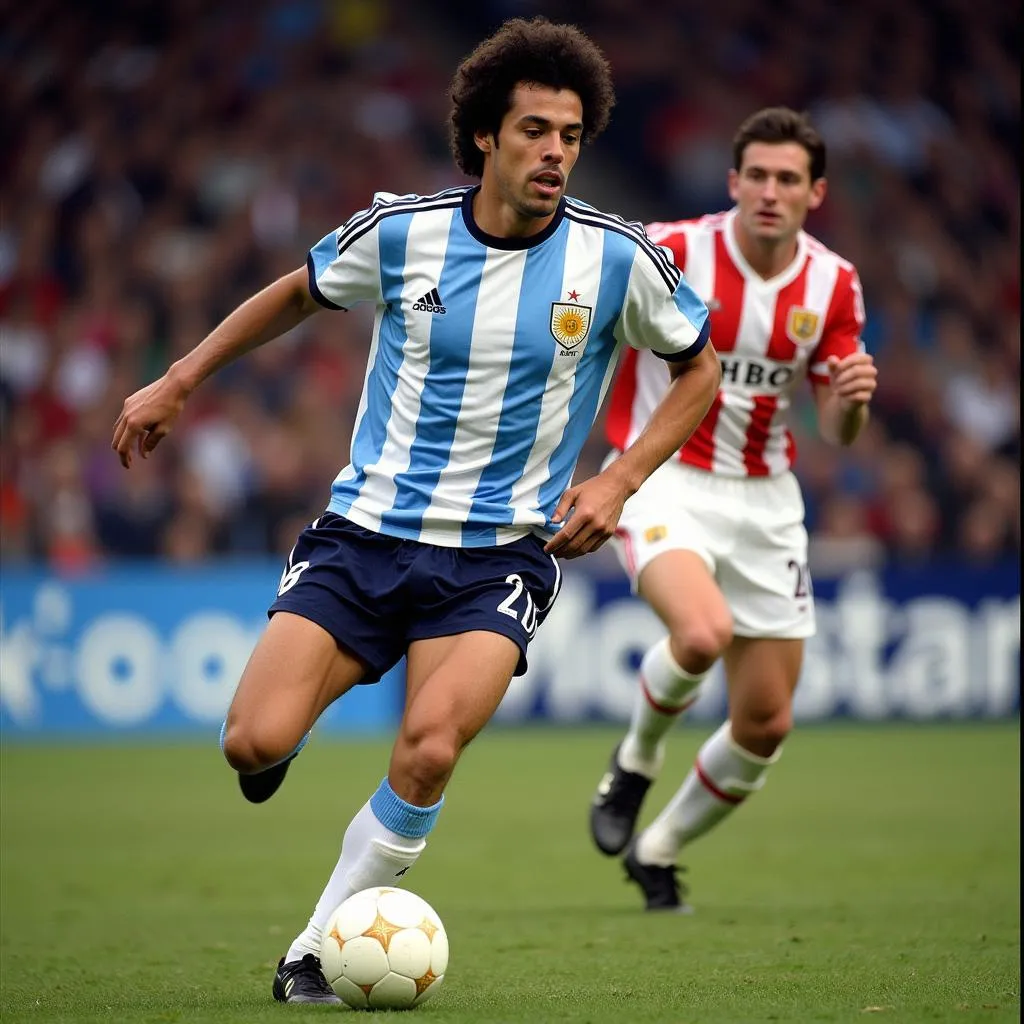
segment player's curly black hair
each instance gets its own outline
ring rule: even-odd
[[[745,149],[751,142],[776,143],[794,142],[802,146],[808,153],[811,182],[825,176],[826,164],[826,144],[805,115],[787,107],[769,107],[756,112],[746,119],[736,132],[733,141],[733,166],[737,171],[741,168]]]
[[[518,83],[527,82],[555,89],[568,89],[576,92],[583,102],[583,142],[593,141],[607,125],[615,98],[609,65],[598,46],[577,27],[567,24],[554,24],[541,15],[529,20],[517,18],[506,21],[496,33],[479,44],[456,70],[448,93],[452,104],[449,121],[450,147],[458,167],[469,177],[482,177],[484,158],[474,141],[476,131],[497,135],[502,121],[510,108],[513,90]]]

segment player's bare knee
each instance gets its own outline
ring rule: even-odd
[[[247,735],[239,727],[229,727],[225,733],[222,745],[223,754],[230,766],[238,772],[247,773],[259,770],[259,764],[253,747]]]
[[[762,757],[770,757],[782,744],[793,728],[792,710],[788,707],[763,714],[752,714],[732,719],[732,732],[734,740],[742,747],[752,753]]]
[[[681,667],[688,672],[695,674],[707,671],[720,656],[731,641],[733,633],[731,617],[712,617],[681,623],[672,630],[671,646],[673,655]]]
[[[454,730],[437,727],[402,733],[396,752],[396,758],[402,774],[407,778],[413,789],[428,791],[444,784],[452,773],[460,751],[460,745]]]
[[[761,736],[766,747],[770,747],[773,753],[782,744],[792,730],[793,724],[791,713],[788,709],[770,718],[763,724]]]
[[[271,736],[248,730],[236,725],[229,725],[225,733],[223,744],[224,756],[233,769],[244,774],[257,772],[277,763],[287,756],[293,748]]]

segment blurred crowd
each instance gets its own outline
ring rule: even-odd
[[[333,477],[345,462],[365,365],[372,310],[320,315],[221,372],[196,391],[173,433],[151,458],[124,472],[110,448],[111,429],[126,396],[158,375],[248,295],[304,262],[307,248],[369,202],[374,190],[427,193],[462,181],[446,150],[447,86],[457,60],[506,16],[539,14],[541,5],[510,2],[417,5],[411,0],[175,0],[161,5],[125,0],[71,7],[46,1],[27,7],[0,3],[0,128],[5,156],[0,174],[0,555],[72,571],[117,559],[159,557],[184,564],[219,556],[287,553],[301,525],[323,510]],[[869,0],[841,10],[825,0],[680,2],[591,0],[584,18],[568,4],[545,3],[543,14],[582,25],[601,43],[613,66],[619,100],[609,131],[583,156],[589,174],[614,192],[598,204],[633,219],[673,219],[726,208],[732,132],[748,113],[779,102],[809,111],[829,145],[829,197],[807,228],[859,267],[868,311],[867,345],[880,367],[880,387],[866,436],[841,453],[815,440],[809,395],[797,408],[795,428],[816,568],[957,558],[982,563],[1019,558],[1020,212],[1019,7],[996,0]],[[579,470],[592,473],[605,448],[595,431]]]

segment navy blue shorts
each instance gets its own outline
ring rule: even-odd
[[[470,548],[446,547],[395,538],[370,531],[328,511],[303,530],[287,562],[276,599],[267,612],[289,611],[319,624],[340,644],[367,664],[365,683],[375,682],[404,656],[411,641],[483,630],[507,636],[521,648],[515,675],[526,672],[526,647],[553,604],[562,580],[556,559],[543,551],[544,541],[532,535],[502,546]]]

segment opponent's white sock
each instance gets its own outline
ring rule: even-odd
[[[385,777],[378,789],[352,820],[345,833],[339,859],[305,929],[292,943],[285,957],[286,962],[296,961],[308,952],[319,956],[323,930],[332,912],[348,897],[366,888],[390,884],[400,885],[407,871],[415,862],[426,846],[425,836],[431,831],[445,798],[430,807],[419,807],[408,803],[396,795]]]
[[[664,758],[664,736],[682,712],[697,700],[700,685],[707,673],[692,675],[679,666],[672,656],[669,644],[669,637],[665,637],[646,652],[640,667],[638,691],[635,696],[630,728],[619,749],[618,762],[623,769],[641,774],[651,779],[656,779]]]
[[[781,747],[769,758],[759,757],[738,746],[732,737],[728,721],[702,745],[692,769],[677,792],[651,825],[638,836],[636,851],[638,860],[643,863],[667,866],[675,864],[682,846],[705,833],[727,816],[749,795],[763,787],[767,770],[781,755]]]

